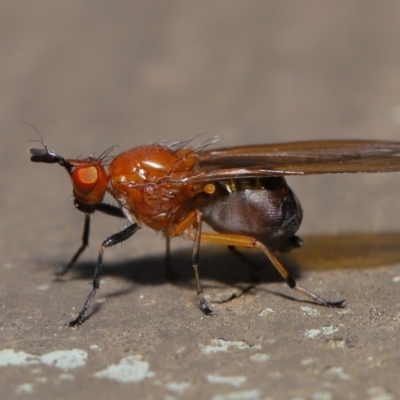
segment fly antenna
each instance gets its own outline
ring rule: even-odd
[[[33,128],[40,138],[40,140],[32,140],[27,142],[39,142],[44,148],[35,148],[33,147],[28,150],[31,155],[31,162],[39,162],[46,163],[50,164],[57,163],[61,166],[67,169],[68,172],[71,173],[74,166],[71,164],[63,157],[47,147],[41,134],[39,130],[33,125],[27,122],[23,121],[18,121],[24,124]]]
[[[37,139],[29,140],[26,142],[38,142],[43,146],[47,153],[48,152],[49,152],[48,148],[44,141],[43,137],[40,131],[32,124],[25,121],[18,121],[18,122],[26,125],[32,128],[38,135],[40,139],[41,140]]]

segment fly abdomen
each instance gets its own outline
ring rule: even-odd
[[[203,213],[204,221],[216,231],[222,233],[238,234],[252,237],[260,241],[272,250],[287,250],[298,245],[298,241],[291,239],[299,227],[302,219],[302,212],[300,204],[283,177],[269,177],[261,178],[221,181],[215,183],[215,191],[212,195],[201,194],[195,198],[196,205]]]

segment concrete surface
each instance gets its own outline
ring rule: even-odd
[[[293,178],[289,181],[303,203],[306,218],[299,232],[307,246],[282,258],[299,283],[330,299],[346,298],[348,306],[345,310],[326,309],[307,302],[287,288],[258,252],[246,252],[252,263],[267,267],[256,271],[222,247],[202,246],[201,271],[206,294],[214,295],[236,287],[249,289],[232,301],[213,305],[219,315],[205,320],[198,309],[190,261],[190,242],[178,238],[173,243],[176,284],[167,283],[164,271],[164,240],[154,232],[143,230],[125,244],[105,253],[105,275],[90,318],[79,329],[71,330],[63,325],[77,314],[88,292],[99,243],[108,235],[123,228],[125,222],[98,214],[94,219],[90,247],[77,266],[61,283],[53,280],[53,272],[70,259],[80,240],[83,218],[72,208],[70,182],[59,166],[31,164],[26,150],[37,137],[32,128],[18,123],[21,119],[38,127],[49,146],[68,158],[102,151],[117,143],[122,150],[148,142],[184,140],[204,132],[206,137],[220,135],[222,145],[324,138],[400,138],[400,3],[395,1],[300,1],[183,1],[42,1],[2,1],[0,17],[1,230],[0,329],[0,399],[211,399],[215,400],[254,399],[357,399],[392,400],[400,397],[399,379],[400,355],[400,233],[399,174]]]

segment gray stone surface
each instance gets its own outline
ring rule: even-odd
[[[38,136],[31,128],[16,121],[24,120],[38,127],[50,147],[67,157],[99,153],[116,143],[123,150],[149,142],[184,140],[205,132],[205,138],[220,135],[222,145],[331,138],[362,138],[399,139],[400,111],[400,4],[395,1],[372,2],[358,1],[291,2],[255,1],[118,1],[4,1],[1,6],[0,43],[1,232],[0,241],[0,398],[44,399],[240,399],[399,399],[400,255],[399,174],[293,178],[289,180],[303,204],[306,218],[299,232],[307,246],[282,258],[299,283],[330,299],[346,298],[348,306],[345,310],[326,309],[307,302],[287,288],[269,267],[256,272],[221,246],[202,246],[201,271],[206,294],[239,293],[249,283],[254,286],[229,302],[213,304],[218,316],[204,319],[198,309],[190,261],[190,242],[179,238],[173,241],[176,284],[165,279],[163,238],[145,228],[126,243],[106,252],[104,277],[91,317],[76,331],[63,326],[79,311],[88,292],[99,244],[106,236],[123,228],[125,222],[100,215],[94,218],[90,246],[75,269],[59,283],[52,274],[66,262],[79,244],[83,217],[73,209],[69,179],[59,166],[31,164],[26,150]],[[268,266],[262,254],[245,252],[254,264]]]

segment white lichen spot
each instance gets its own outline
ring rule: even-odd
[[[263,317],[267,316],[271,316],[270,315],[275,313],[275,311],[273,309],[269,308],[265,308],[265,309],[259,312],[258,315],[259,316]]]
[[[100,350],[99,346],[95,344],[91,345],[88,347],[92,350]]]
[[[238,285],[234,287],[220,288],[216,289],[214,292],[206,294],[205,297],[206,301],[210,303],[219,303],[219,304],[227,302],[235,298],[238,298],[243,295],[244,292],[248,290],[251,286],[244,284]]]
[[[392,394],[387,392],[384,388],[380,387],[372,387],[368,389],[368,396],[369,394],[368,400],[394,400],[396,397]]]
[[[0,366],[12,366],[31,365],[40,363],[38,356],[34,355],[21,351],[17,352],[11,349],[5,349],[0,351]]]
[[[330,335],[339,331],[339,329],[332,326],[327,326],[329,327],[323,327],[320,329],[311,329],[306,331],[304,335],[311,339],[312,339],[320,335],[321,334],[326,335]]]
[[[74,375],[70,374],[62,373],[64,374],[60,374],[59,377],[60,380],[73,380],[75,379]]]
[[[215,395],[210,399],[213,400],[257,400],[261,399],[261,391],[257,390],[250,390],[248,391],[241,391],[233,392],[221,395]]]
[[[351,376],[343,372],[343,368],[341,367],[332,367],[325,371],[329,374],[335,375],[339,377],[340,379],[345,380],[350,380]]]
[[[325,391],[321,392],[317,392],[312,396],[312,400],[331,400],[333,398],[332,393]]]
[[[334,328],[333,326],[329,326],[327,327],[322,327],[322,334],[326,335],[330,335],[339,331],[339,328]]]
[[[181,395],[188,389],[190,388],[191,384],[190,382],[170,382],[166,384],[166,388],[171,391],[175,392]]]
[[[0,366],[21,366],[43,364],[56,367],[64,370],[68,370],[80,367],[86,364],[87,354],[85,351],[77,349],[67,350],[60,350],[48,353],[41,356],[26,353],[22,351],[16,352],[10,349],[6,349],[1,351],[0,352]]]
[[[311,339],[312,339],[320,335],[323,332],[319,329],[309,329],[311,330],[307,330],[304,335]]]
[[[308,359],[305,359],[301,361],[301,365],[306,366],[311,364],[315,361],[311,358],[306,358]]]
[[[86,351],[78,349],[74,349],[70,350],[59,350],[48,353],[41,356],[40,359],[42,363],[51,366],[67,371],[73,369],[84,366],[87,361],[88,355]]]
[[[155,374],[149,370],[149,363],[145,361],[142,361],[142,356],[138,355],[133,355],[122,358],[118,364],[113,364],[102,370],[95,373],[93,376],[97,378],[106,378],[125,383],[134,382],[139,382],[147,378],[153,377]]]
[[[178,400],[178,397],[167,394],[167,396],[166,394],[163,398],[163,400]]]
[[[399,283],[400,281],[400,276],[396,276],[392,278],[392,281],[395,283]]]
[[[203,354],[208,355],[213,354],[219,352],[227,352],[229,348],[233,347],[232,348],[240,350],[255,349],[259,349],[262,347],[259,345],[250,345],[243,341],[229,341],[222,339],[212,339],[210,345],[201,345]]]
[[[38,374],[42,373],[42,369],[40,368],[33,368],[31,371],[32,374]]]
[[[343,339],[332,339],[327,342],[328,347],[329,347],[333,349],[342,349],[346,348],[346,341]]]
[[[269,360],[270,360],[271,356],[269,354],[261,353],[256,353],[252,355],[251,355],[249,359],[252,361],[257,362],[265,362]]]
[[[17,395],[18,394],[29,394],[33,393],[33,385],[29,383],[24,383],[19,385],[18,385],[15,391]]]
[[[206,378],[208,382],[212,383],[223,384],[227,384],[235,387],[239,387],[248,380],[245,376],[224,376],[213,374],[209,374]]]
[[[305,315],[313,317],[319,316],[320,314],[318,310],[314,308],[305,306],[300,308],[303,312]]]
[[[41,285],[39,285],[35,288],[40,291],[44,291],[48,289],[49,289],[49,285],[45,284]]]

